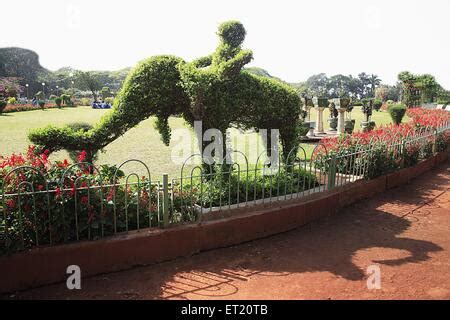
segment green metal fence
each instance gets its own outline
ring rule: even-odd
[[[0,253],[14,252],[33,247],[84,240],[90,240],[153,228],[163,228],[176,224],[195,223],[224,216],[228,212],[261,205],[268,206],[322,192],[360,180],[372,178],[378,174],[398,169],[428,157],[437,152],[437,136],[450,128],[448,124],[437,129],[423,128],[406,137],[378,137],[365,144],[357,142],[346,150],[329,150],[322,144],[317,145],[309,156],[301,145],[298,150],[291,150],[284,160],[271,164],[263,153],[257,159],[256,163],[250,165],[247,157],[239,151],[230,152],[222,165],[197,165],[188,170],[188,162],[195,158],[202,159],[198,154],[189,157],[182,166],[179,177],[170,178],[166,175],[154,180],[149,169],[143,161],[134,159],[126,161],[117,167],[114,172],[105,173],[91,163],[78,163],[63,169],[57,179],[30,166],[19,167],[7,173],[1,181],[0,218]],[[142,177],[135,173],[123,174],[122,169],[131,163],[142,165],[146,174]],[[383,161],[387,168],[381,172],[377,161]]]

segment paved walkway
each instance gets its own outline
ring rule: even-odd
[[[317,221],[293,231],[232,247],[210,251],[191,257],[82,280],[82,290],[68,291],[63,283],[16,294],[12,298],[26,298],[153,299],[366,299],[450,299],[450,168],[447,164],[424,175],[405,187],[392,190],[366,201],[362,201],[331,217]],[[371,265],[379,266],[381,273],[381,288],[368,290],[366,269]]]

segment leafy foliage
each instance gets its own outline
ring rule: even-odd
[[[74,150],[99,150],[148,117],[153,115],[157,117],[156,126],[164,143],[168,144],[170,140],[169,115],[182,115],[191,126],[197,120],[203,120],[203,129],[216,128],[223,132],[232,125],[246,129],[250,128],[261,129],[279,129],[283,149],[286,153],[298,146],[298,129],[301,101],[294,89],[287,84],[272,78],[258,76],[243,70],[244,66],[252,60],[252,52],[241,48],[245,35],[245,30],[242,24],[236,21],[229,21],[220,25],[218,32],[220,42],[215,52],[211,55],[197,59],[188,63],[177,57],[166,55],[152,57],[138,64],[129,74],[122,88],[114,100],[113,110],[104,117],[99,124],[86,132],[75,131],[69,127],[61,128],[52,127],[31,131],[29,137],[32,142],[53,151],[61,149]],[[80,74],[87,84],[92,75]],[[98,83],[94,81],[92,92],[98,90]]]
[[[379,111],[380,110],[383,103],[382,104],[382,100],[378,99],[374,99],[373,104],[373,109],[377,111]]]
[[[406,112],[406,106],[402,104],[397,104],[390,106],[388,109],[388,111],[391,117],[393,122],[398,125],[399,124],[401,123],[404,116]]]
[[[97,93],[101,88],[101,82],[98,74],[93,72],[88,72],[78,71],[75,78],[79,88],[91,91],[93,96],[94,96],[94,100],[97,100]]]
[[[62,99],[60,97],[56,97],[54,100],[56,105],[59,107],[57,108],[61,108],[62,104]]]
[[[356,77],[339,74],[329,77],[324,73],[322,73],[309,77],[306,82],[300,83],[292,84],[296,89],[300,95],[312,97],[313,96],[319,96],[327,98],[346,97],[350,97],[354,99],[358,99],[374,97],[375,93],[375,88],[380,85],[381,81],[376,74],[369,75],[363,72]]]
[[[0,99],[0,113],[2,113],[7,104],[7,102],[2,99]]]

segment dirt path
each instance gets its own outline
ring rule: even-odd
[[[65,284],[54,285],[15,294],[12,298],[112,299],[291,299],[450,299],[450,168],[447,164],[415,180],[412,184],[377,196],[369,200],[357,203],[336,215],[283,234],[228,248],[220,249],[173,261],[83,280],[81,290],[70,291],[65,288]],[[371,265],[379,266],[381,273],[381,288],[368,290],[366,269]]]

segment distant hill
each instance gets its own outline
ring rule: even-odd
[[[22,78],[21,84],[23,85],[27,82],[30,86],[29,89],[33,92],[39,90],[40,86],[40,79],[45,79],[52,73],[50,71],[40,65],[38,54],[31,50],[14,47],[9,47],[7,48],[0,48],[0,77],[18,77]]]
[[[17,77],[21,78],[20,84],[23,86],[28,83],[29,85],[29,95],[31,96],[38,91],[42,90],[42,82],[46,82],[46,88],[50,89],[53,94],[57,85],[61,88],[71,88],[71,74],[75,74],[76,70],[70,67],[63,67],[55,71],[51,71],[41,66],[39,59],[39,55],[34,51],[27,49],[15,47],[9,47],[7,48],[0,48],[0,77]],[[107,86],[116,91],[120,88],[131,68],[126,68],[116,71],[92,71],[99,75],[102,85]],[[244,70],[253,74],[270,78],[280,79],[271,75],[267,70],[257,67],[249,67]]]
[[[270,78],[277,78],[273,76],[269,74],[270,73],[266,70],[258,67],[248,67],[243,69],[248,72],[253,74]]]
[[[56,86],[62,89],[66,89],[72,87],[71,80],[72,82],[71,74],[75,74],[76,70],[71,67],[63,67],[55,71],[51,71],[40,65],[38,54],[32,50],[15,47],[8,47],[6,48],[0,48],[0,77],[16,77],[21,78],[20,84],[24,86],[29,83],[29,97],[33,96],[36,92],[42,90],[42,82],[46,83],[46,87],[49,91],[48,94],[55,94]],[[131,68],[125,68],[117,71],[92,71],[100,76],[100,80],[103,86],[108,86],[112,90],[117,91],[121,86],[128,73]]]

